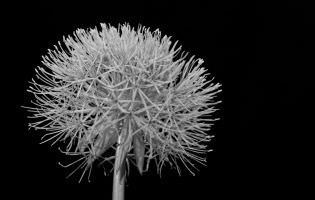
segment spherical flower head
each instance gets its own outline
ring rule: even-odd
[[[43,129],[48,132],[42,138],[44,142],[50,141],[54,144],[59,141],[67,142],[66,148],[60,150],[68,155],[81,155],[80,159],[68,165],[69,166],[79,163],[77,169],[84,168],[81,179],[86,171],[91,169],[92,163],[98,159],[109,162],[116,157],[109,154],[120,145],[124,145],[126,152],[126,161],[131,160],[137,167],[140,173],[149,169],[150,160],[155,160],[159,174],[164,164],[168,163],[180,172],[180,161],[193,175],[194,162],[205,163],[205,153],[209,151],[207,144],[212,139],[208,132],[214,120],[211,114],[216,110],[214,106],[221,101],[214,100],[217,93],[221,91],[219,83],[214,84],[207,76],[205,68],[201,67],[203,60],[192,57],[186,60],[188,53],[180,53],[181,47],[176,47],[177,41],[173,46],[168,36],[162,37],[159,30],[152,32],[141,26],[136,30],[125,24],[115,28],[109,25],[101,24],[101,32],[96,28],[88,30],[79,29],[71,36],[66,38],[43,58],[43,66],[36,69],[36,81],[32,80],[29,90],[35,97],[34,106],[28,108],[35,120],[28,126],[38,129]]]

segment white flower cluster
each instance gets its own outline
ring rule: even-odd
[[[108,161],[115,159],[114,155],[103,156],[105,152],[116,149],[118,145],[124,145],[126,152],[126,161],[133,159],[141,173],[149,168],[150,160],[155,159],[160,174],[165,161],[175,166],[180,174],[180,166],[176,163],[180,160],[191,173],[191,167],[195,167],[192,161],[205,163],[204,153],[208,152],[207,143],[211,138],[207,132],[215,119],[211,118],[211,114],[216,110],[214,106],[221,101],[214,101],[215,96],[220,90],[220,84],[215,84],[205,76],[206,69],[201,67],[203,60],[192,57],[186,61],[187,53],[179,55],[181,47],[176,47],[176,43],[171,46],[170,37],[161,37],[161,33],[157,30],[152,32],[140,25],[136,31],[127,24],[121,25],[117,28],[101,23],[101,32],[97,28],[86,31],[78,28],[73,37],[65,38],[54,51],[49,50],[48,55],[43,58],[44,67],[37,67],[37,80],[32,80],[29,90],[35,96],[34,107],[27,107],[36,121],[29,124],[33,128],[46,130],[47,134],[43,138],[43,142],[52,141],[64,141],[68,144],[63,152],[69,155],[83,155],[80,159],[70,165],[82,161],[78,168],[84,168],[83,176],[87,169],[91,169],[92,162],[98,159]],[[118,142],[118,136],[122,136],[123,140]]]

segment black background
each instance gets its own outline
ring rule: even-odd
[[[30,79],[35,76],[35,67],[41,64],[41,57],[58,42],[78,28],[91,28],[103,23],[109,23],[114,26],[127,22],[136,27],[141,24],[154,30],[159,28],[162,33],[173,37],[173,41],[179,40],[184,50],[205,60],[204,64],[222,86],[223,92],[217,96],[223,102],[215,116],[221,118],[213,127],[210,133],[216,136],[211,143],[212,152],[208,154],[208,167],[200,167],[200,172],[193,178],[185,169],[182,177],[177,176],[176,171],[165,168],[161,179],[153,170],[141,176],[133,167],[127,180],[126,199],[222,199],[226,197],[245,197],[254,198],[264,196],[269,197],[273,192],[282,195],[295,193],[297,186],[309,178],[310,160],[311,141],[306,139],[314,130],[310,129],[312,106],[314,99],[307,95],[313,93],[314,88],[312,68],[314,67],[314,16],[311,5],[299,4],[290,1],[277,5],[254,2],[250,4],[237,1],[216,3],[198,1],[180,2],[172,2],[148,1],[144,3],[132,2],[126,3],[122,1],[115,4],[104,1],[89,1],[82,3],[60,3],[47,1],[43,3],[32,3],[16,4],[4,18],[8,25],[2,25],[8,36],[3,38],[3,42],[8,43],[7,55],[2,60],[8,60],[8,73],[3,73],[4,89],[9,104],[14,103],[13,109],[5,106],[6,118],[3,131],[9,138],[5,143],[6,150],[4,154],[9,158],[9,162],[4,160],[3,164],[9,167],[4,173],[6,184],[13,191],[11,195],[22,195],[26,198],[41,198],[45,195],[52,198],[98,198],[111,199],[112,176],[103,177],[101,169],[96,169],[91,178],[92,183],[88,183],[86,177],[80,185],[77,176],[65,178],[71,171],[58,166],[58,161],[64,159],[55,146],[50,148],[49,144],[38,145],[41,134],[27,129],[26,112],[19,106],[27,104],[31,96],[25,92]]]

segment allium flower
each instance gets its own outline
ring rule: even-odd
[[[136,165],[140,173],[149,169],[150,163],[154,159],[160,174],[163,166],[167,163],[176,168],[179,174],[181,170],[179,162],[193,174],[194,162],[205,164],[205,155],[209,150],[206,143],[213,137],[207,133],[214,120],[211,114],[216,110],[214,106],[221,101],[214,100],[216,94],[221,91],[219,83],[215,84],[207,76],[205,68],[201,67],[203,60],[192,57],[186,60],[188,53],[180,53],[181,47],[176,47],[177,42],[171,46],[170,37],[162,37],[159,30],[152,32],[141,26],[136,30],[125,24],[117,28],[101,23],[101,32],[96,29],[84,30],[78,29],[72,37],[63,38],[63,44],[59,43],[53,51],[49,50],[48,55],[44,57],[42,62],[45,66],[36,68],[36,81],[32,80],[29,90],[35,96],[34,107],[27,107],[36,121],[29,124],[31,128],[47,130],[47,134],[43,136],[43,142],[51,141],[53,145],[58,141],[63,141],[67,143],[66,149],[59,149],[67,155],[82,155],[80,159],[68,165],[79,165],[75,170],[83,168],[83,172],[80,181],[88,170],[90,176],[92,164],[97,159],[110,162],[115,159],[114,183],[123,185],[125,164],[132,160]],[[111,155],[105,152],[116,153]]]

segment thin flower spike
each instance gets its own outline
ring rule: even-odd
[[[206,68],[202,66],[204,61],[193,56],[188,59],[188,53],[181,53],[181,46],[177,47],[178,41],[172,44],[170,37],[162,36],[159,30],[152,31],[140,25],[137,30],[126,24],[120,25],[116,28],[105,24],[101,24],[101,31],[96,28],[87,30],[79,29],[74,32],[73,36],[63,37],[63,41],[58,43],[54,50],[49,50],[47,55],[43,57],[43,66],[36,69],[36,79],[32,79],[28,91],[34,95],[33,107],[26,107],[32,115],[28,116],[34,121],[28,124],[31,128],[48,131],[43,137],[43,142],[50,142],[55,145],[60,141],[69,143],[62,151],[68,155],[83,156],[77,161],[67,166],[77,165],[75,170],[83,168],[82,177],[88,169],[90,177],[93,162],[97,160],[110,162],[112,156],[118,156],[114,172],[124,169],[127,162],[131,159],[141,173],[148,170],[152,159],[157,164],[159,174],[167,162],[180,173],[183,167],[193,174],[197,168],[196,163],[205,164],[205,154],[209,152],[208,143],[212,137],[208,132],[216,119],[212,119],[212,115],[216,110],[215,105],[221,102],[214,99],[221,90],[221,84],[215,83],[208,76]],[[118,180],[123,180],[121,176]]]

